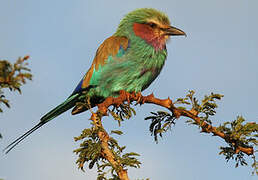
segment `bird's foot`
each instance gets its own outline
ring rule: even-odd
[[[124,90],[120,90],[119,92],[120,96],[122,99],[126,99],[126,100],[128,103],[129,106],[131,104],[130,97],[131,94]]]
[[[147,98],[140,93],[142,92],[138,92],[136,93],[135,91],[131,93],[128,92],[124,90],[120,90],[122,91],[119,91],[120,97],[121,99],[125,99],[128,103],[129,106],[131,104],[131,100],[136,101],[136,102],[135,106],[136,105],[140,104],[141,105],[145,103],[146,99]]]
[[[136,95],[134,91],[135,96],[137,100],[136,99],[136,104],[135,105],[141,104],[140,105],[144,104],[146,99],[141,93],[142,92],[137,92]]]

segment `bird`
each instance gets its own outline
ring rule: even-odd
[[[91,108],[102,102],[108,97],[118,97],[120,91],[133,92],[137,93],[142,91],[149,87],[152,82],[157,78],[164,66],[167,55],[166,45],[171,36],[186,36],[186,33],[180,29],[172,26],[168,17],[165,13],[153,8],[140,8],[130,12],[121,20],[115,33],[104,41],[97,50],[91,66],[71,94],[66,100],[44,115],[36,125],[24,134],[15,140],[4,149],[6,154],[9,152],[28,136],[48,122],[55,118],[66,111],[72,108],[72,116],[88,110],[89,108],[79,102],[84,102],[87,97]]]

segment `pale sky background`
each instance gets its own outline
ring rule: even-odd
[[[0,0],[0,59],[7,59],[14,62],[18,56],[30,55],[29,65],[34,76],[32,81],[22,87],[22,96],[17,93],[7,95],[11,102],[11,109],[4,108],[4,113],[0,114],[0,128],[3,138],[0,142],[0,149],[2,149],[18,136],[36,124],[42,115],[63,101],[73,90],[90,65],[95,54],[97,48],[103,40],[114,33],[121,18],[129,12],[137,8],[148,7],[156,8],[167,13],[173,25],[187,32],[187,37],[174,37],[167,46],[169,55],[164,68],[159,77],[143,94],[147,95],[152,92],[158,97],[165,98],[169,96],[173,99],[184,96],[191,89],[197,91],[197,96],[201,97],[212,92],[226,95],[219,104],[218,112],[214,119],[216,125],[222,122],[235,119],[237,115],[243,115],[248,121],[257,121],[258,115],[258,69],[258,34],[258,0],[197,0],[193,1],[183,0],[138,0],[122,1],[114,0],[104,1],[76,0],[72,1],[64,0],[46,0],[42,1],[28,0]],[[161,139],[159,144],[155,144],[148,130],[150,122],[144,121],[144,117],[148,116],[150,111],[163,109],[156,106],[146,105],[136,108],[137,116],[123,123],[119,129],[117,123],[110,118],[104,118],[104,124],[108,130],[117,129],[123,130],[125,134],[119,138],[120,145],[127,145],[127,152],[135,151],[141,154],[142,169],[128,169],[130,179],[147,178],[154,180],[216,180],[220,179],[253,180],[258,177],[251,176],[251,167],[234,168],[234,163],[226,163],[223,156],[219,156],[219,146],[225,145],[221,139],[205,134],[200,134],[198,128],[186,125],[184,119],[178,120],[176,126]],[[96,171],[86,169],[85,173],[77,169],[75,162],[77,157],[72,151],[80,145],[73,141],[73,137],[78,136],[84,128],[89,127],[90,112],[71,117],[70,110],[46,125],[38,131],[34,133],[15,149],[7,155],[0,153],[0,178],[7,180],[52,180],[61,179],[92,180],[96,179]]]

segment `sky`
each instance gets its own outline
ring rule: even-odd
[[[0,59],[7,59],[13,62],[20,56],[30,55],[29,66],[32,70],[33,80],[22,87],[22,94],[5,92],[11,103],[11,109],[3,108],[5,112],[0,114],[0,131],[4,138],[0,140],[0,149],[2,149],[18,136],[35,125],[44,114],[68,97],[91,64],[97,48],[103,41],[114,33],[122,17],[129,12],[137,8],[148,7],[155,8],[166,13],[170,19],[173,25],[187,32],[187,37],[173,37],[167,46],[168,52],[167,61],[160,75],[142,95],[147,95],[153,92],[158,98],[165,98],[169,97],[173,100],[180,97],[184,97],[188,90],[195,90],[199,99],[210,92],[225,94],[219,105],[216,116],[213,118],[215,126],[226,121],[233,121],[238,115],[242,115],[249,121],[257,121],[258,113],[258,69],[258,45],[257,0],[197,0],[193,1],[181,0],[161,0],[123,1],[113,0],[105,1],[67,0],[43,1],[25,0],[21,1],[17,0],[5,1],[1,0],[0,5]],[[126,152],[136,152],[141,154],[140,160],[142,164],[140,169],[128,169],[130,179],[150,178],[152,180],[215,180],[219,179],[252,180],[258,178],[251,175],[251,166],[235,168],[233,162],[226,163],[223,156],[219,156],[219,147],[225,145],[222,139],[205,134],[200,134],[197,127],[190,126],[185,123],[186,118],[180,118],[172,129],[156,144],[148,131],[150,122],[144,121],[144,117],[148,116],[150,111],[165,110],[160,107],[152,105],[136,106],[137,114],[131,119],[124,122],[120,128],[111,117],[104,117],[103,122],[108,131],[115,129],[124,130],[124,135],[118,138],[120,144],[127,146]],[[70,112],[66,112],[34,133],[7,155],[0,153],[0,179],[11,180],[50,180],[61,179],[92,180],[96,179],[96,169],[83,172],[77,169],[75,162],[77,157],[73,152],[80,144],[73,141],[73,137],[80,135],[82,130],[90,126],[90,111],[72,117]]]

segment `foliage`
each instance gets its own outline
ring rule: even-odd
[[[30,69],[26,66],[28,66],[27,60],[29,59],[29,56],[22,57],[24,58],[19,57],[17,61],[13,64],[12,64],[6,60],[0,60],[0,105],[3,104],[9,108],[10,107],[9,100],[5,98],[4,92],[3,89],[8,89],[11,91],[18,91],[20,94],[21,92],[21,91],[20,87],[27,82],[25,81],[27,80],[31,80],[32,78],[32,74],[30,73]],[[4,112],[3,111],[0,107],[0,112]]]
[[[167,130],[171,130],[171,126],[174,125],[175,125],[175,120],[176,120],[175,116],[174,116],[167,112],[163,111],[157,111],[157,113],[153,112],[151,112],[152,116],[146,117],[145,120],[149,120],[151,119],[152,121],[150,125],[149,129],[151,133],[154,137],[155,142],[158,143],[158,134],[161,138],[162,137],[162,133],[166,132]]]
[[[206,94],[199,105],[199,103],[196,97],[194,97],[195,92],[191,90],[186,96],[185,98],[178,98],[174,104],[184,104],[193,106],[190,108],[193,109],[198,113],[201,120],[201,121],[205,122],[209,124],[212,124],[212,122],[210,118],[210,116],[214,116],[216,112],[215,109],[218,107],[215,101],[216,100],[221,100],[221,99],[223,96],[224,95],[211,93],[208,97]],[[193,120],[191,119],[186,122],[188,123],[196,125],[199,125]],[[184,108],[186,107],[182,107],[180,108]]]
[[[122,124],[120,123],[126,119],[129,119],[133,116],[131,115],[136,115],[135,109],[131,108],[129,104],[122,104],[118,107],[116,107],[114,106],[112,110],[109,110],[110,113],[114,119],[115,120],[117,121],[119,126]]]
[[[96,127],[93,122],[91,128],[84,129],[80,136],[73,138],[77,141],[83,141],[78,149],[73,151],[78,155],[77,163],[79,168],[84,171],[84,165],[87,161],[89,169],[92,169],[95,164],[98,170],[98,175],[97,180],[119,180],[119,179],[116,173],[116,168],[104,157],[103,150],[101,144],[101,140],[97,134],[104,131],[103,127]],[[108,142],[108,146],[115,158],[118,163],[124,168],[129,167],[140,168],[140,163],[136,157],[140,155],[133,152],[128,153],[124,153],[126,146],[120,146],[115,138],[109,136]],[[114,108],[110,112],[114,118],[119,123],[124,120],[124,118],[128,119],[136,112],[127,105],[122,105],[122,106]],[[117,135],[121,135],[124,133],[118,130],[112,130],[110,134]],[[111,177],[106,177],[110,174]]]
[[[235,148],[239,143],[242,147],[250,147],[257,146],[258,144],[258,140],[256,139],[258,136],[257,131],[258,133],[258,126],[255,122],[251,122],[247,123],[244,124],[245,120],[242,116],[238,116],[237,119],[231,122],[225,122],[216,129],[226,134],[227,135],[226,140],[226,141],[228,145],[227,147],[220,147],[221,151],[222,152],[218,153],[224,155],[226,160],[228,161],[232,159],[236,161],[236,163],[235,167],[239,167],[239,164],[243,166],[248,164],[247,163],[242,152]],[[254,159],[252,166],[254,169],[253,173],[254,173],[258,174],[258,165],[255,159],[255,156],[253,156],[253,161]]]
[[[215,108],[217,108],[217,104],[215,102],[216,99],[220,100],[223,96],[224,95],[210,93],[212,94],[209,96],[205,96],[200,105],[196,97],[194,97],[195,92],[193,91],[189,91],[185,98],[179,98],[172,104],[192,105],[191,109],[195,110],[199,115],[200,118],[202,122],[205,122],[209,124],[213,124],[212,123],[209,117],[215,115],[216,111],[215,112]],[[162,133],[167,132],[167,130],[171,130],[171,125],[175,125],[175,122],[176,118],[173,114],[163,111],[157,111],[157,113],[151,112],[152,116],[149,116],[144,119],[147,120],[151,120],[150,128],[149,129],[151,133],[154,137],[155,142],[158,142],[157,135],[161,135],[159,136],[162,137]],[[192,119],[190,119],[186,121],[187,123],[200,126],[200,124],[198,124]],[[177,108],[182,109],[186,109],[186,107],[180,106]]]
[[[246,154],[235,148],[239,146],[244,147],[253,147],[258,145],[257,136],[258,138],[258,124],[254,122],[244,123],[245,119],[241,116],[238,116],[237,119],[231,122],[226,122],[218,127],[216,130],[222,132],[226,135],[226,142],[228,143],[228,147],[221,147],[221,152],[218,154],[224,155],[227,162],[231,159],[236,161],[235,167],[247,165],[245,158]],[[202,122],[198,123],[193,119],[189,119],[185,122],[191,125],[196,125],[201,128],[203,133],[211,133],[205,130],[202,126],[205,121],[205,126],[212,125],[210,117],[215,115],[216,113],[215,109],[218,107],[216,100],[220,100],[223,96],[223,95],[211,93],[209,96],[205,95],[200,104],[195,96],[194,97],[195,91],[189,91],[185,98],[178,98],[173,104],[190,105],[191,107],[191,111],[197,114],[201,121]],[[151,112],[151,116],[145,118],[145,120],[151,120],[150,129],[151,135],[154,135],[154,141],[158,142],[157,136],[160,135],[162,138],[162,133],[166,132],[171,129],[171,125],[174,125],[176,119],[174,115],[170,113],[162,111],[158,111],[157,113]],[[253,164],[251,165],[254,169],[253,173],[258,174],[258,164],[255,159],[255,157],[253,154]],[[177,107],[180,109],[186,109],[186,107]]]

